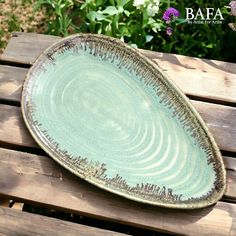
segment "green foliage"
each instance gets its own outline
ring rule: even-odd
[[[2,48],[6,48],[5,47],[7,44],[6,31],[8,32],[21,31],[20,22],[18,17],[13,13],[8,13],[3,20],[2,24],[7,25],[7,28],[0,28],[0,53]]]
[[[0,27],[0,48],[4,48],[6,46],[6,42],[1,39],[4,37],[4,32]]]
[[[223,24],[194,24],[196,25],[183,24],[179,27],[177,27],[177,30],[172,38],[170,38],[167,42],[173,42],[173,47],[170,52],[186,55],[228,61],[232,61],[236,62],[236,49],[233,45],[236,41],[236,33],[231,30],[228,26],[229,20],[229,16],[225,10],[224,6],[228,5],[230,1],[226,0],[204,0],[191,1],[183,0],[175,4],[173,2],[173,6],[179,9],[181,13],[181,16],[184,16],[185,7],[191,7],[197,9],[200,7],[203,9],[210,7],[215,9],[220,8],[224,18]]]
[[[48,33],[56,35],[60,35],[67,36],[69,32],[68,30],[72,22],[72,20],[70,16],[71,11],[74,4],[72,0],[40,0],[36,2],[35,6],[35,10],[39,9],[42,7],[46,7],[48,11],[47,12],[49,20],[48,25]],[[49,17],[53,15],[53,18]]]
[[[199,57],[218,59],[228,61],[236,61],[236,50],[234,45],[236,41],[236,32],[232,32],[228,26],[229,15],[224,7],[230,2],[227,0],[197,0],[191,1],[185,0],[175,1],[161,0],[158,14],[150,14],[150,9],[153,9],[154,0],[146,1],[144,5],[135,6],[133,0],[44,0],[38,0],[34,9],[46,8],[48,15],[48,28],[47,33],[57,35],[66,36],[72,33],[88,32],[93,33],[103,34],[119,38],[132,46],[152,50],[174,53]],[[211,7],[215,9],[221,8],[225,19],[222,24],[215,25],[211,24],[193,25],[187,24],[185,20],[185,7],[191,7],[196,9],[201,8]],[[169,36],[165,34],[167,26],[162,19],[163,13],[169,6],[177,8],[180,12],[180,18],[174,23],[173,35]]]
[[[15,14],[11,13],[10,13],[7,18],[6,21],[6,22],[8,25],[8,31],[10,32],[19,31],[21,30],[20,25],[19,19]]]

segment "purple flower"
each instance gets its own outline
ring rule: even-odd
[[[231,1],[229,4],[231,8],[231,11],[232,15],[236,16],[236,1]]]
[[[171,27],[167,27],[166,32],[167,35],[171,36],[173,32],[173,29]]]
[[[164,13],[163,16],[163,20],[166,21],[167,24],[170,23],[170,22],[175,16],[176,18],[179,17],[180,14],[178,10],[172,7],[168,8]]]

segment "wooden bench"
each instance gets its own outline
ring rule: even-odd
[[[28,69],[43,50],[59,39],[58,37],[26,33],[14,33],[8,45],[0,59],[0,197],[1,201],[0,214],[0,235],[126,235],[119,233],[122,226],[129,230],[122,233],[134,232],[138,235],[154,235],[152,231],[172,234],[191,235],[236,235],[236,121],[236,64],[210,60],[205,60],[183,56],[140,50],[143,54],[155,61],[184,92],[188,96],[207,124],[214,136],[222,152],[227,172],[227,190],[223,198],[214,206],[203,209],[186,211],[160,208],[137,203],[125,199],[97,188],[78,178],[61,167],[45,154],[34,141],[27,130],[23,121],[20,109],[20,100],[22,84]],[[113,231],[98,228],[99,223],[94,226],[88,226],[26,212],[15,208],[22,208],[23,204],[29,204],[33,206],[39,206],[58,211],[62,211],[104,223],[113,224]],[[18,207],[14,207],[14,202],[24,203]]]

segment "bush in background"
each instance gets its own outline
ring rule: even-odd
[[[227,61],[236,62],[236,33],[227,24],[235,19],[229,14],[230,10],[224,7],[229,4],[230,0],[191,0],[193,1],[183,0],[176,1],[168,0],[71,0],[40,0],[36,1],[30,0],[26,2],[33,2],[36,13],[43,11],[46,15],[43,22],[46,26],[46,33],[61,36],[66,36],[75,33],[97,33],[112,36],[120,39],[134,47],[163,52],[175,53],[185,55]],[[190,7],[196,9],[210,7],[215,9],[220,8],[225,19],[222,24],[215,24],[189,25],[185,20],[185,7]],[[166,33],[168,26],[162,18],[165,11],[170,6],[176,8],[180,13],[180,17],[176,19],[173,25],[173,34],[169,36]]]

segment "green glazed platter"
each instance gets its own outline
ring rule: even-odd
[[[37,142],[54,160],[79,177],[101,188],[129,199],[144,203],[171,208],[189,209],[206,207],[215,203],[221,198],[224,193],[226,184],[225,171],[221,155],[217,146],[202,119],[185,96],[167,77],[156,64],[119,40],[101,35],[83,34],[68,37],[59,41],[44,51],[39,57],[29,71],[24,82],[22,97],[22,111],[25,122],[32,136]]]

